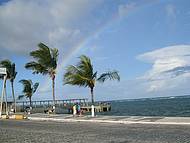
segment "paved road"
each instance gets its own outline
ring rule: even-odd
[[[109,143],[167,143],[190,143],[190,126],[185,126],[179,125],[181,126],[171,125],[150,125],[134,124],[126,125],[122,124],[94,123],[79,123],[81,122],[71,123],[42,122],[34,121],[16,121],[0,120],[0,143],[65,143]]]

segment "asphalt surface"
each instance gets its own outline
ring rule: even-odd
[[[78,122],[68,122],[64,123],[50,122],[28,121],[22,121],[0,120],[0,143],[190,143],[190,126],[178,125],[154,125],[132,124],[121,124],[99,123],[92,123],[84,122],[86,123]]]

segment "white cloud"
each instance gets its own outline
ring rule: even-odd
[[[25,54],[34,49],[35,49],[37,44],[42,41],[54,47],[61,49],[64,47],[64,51],[67,51],[82,39],[87,37],[89,33],[93,31],[90,26],[93,26],[93,21],[89,22],[90,27],[83,24],[88,21],[83,18],[89,16],[94,8],[99,5],[101,1],[99,0],[92,3],[88,0],[77,0],[79,1],[71,0],[42,0],[44,1],[38,0],[26,0],[12,0],[0,6],[0,48],[7,53],[21,54]]]
[[[152,68],[150,70],[146,72],[144,76],[140,77],[142,79],[146,80],[149,86],[150,87],[146,90],[150,92],[153,91],[162,91],[175,88],[181,86],[181,82],[186,81],[185,79],[190,77],[190,62],[189,64],[190,58],[190,45],[175,45],[177,46],[172,46],[166,47],[150,52],[148,52],[138,56],[137,58],[144,61],[148,62],[152,64]]]

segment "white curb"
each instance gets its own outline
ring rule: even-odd
[[[32,117],[28,117],[29,120],[38,121],[48,121],[63,122],[87,122],[102,123],[109,123],[124,124],[146,124],[161,125],[190,125],[190,123],[184,122],[179,122],[181,123],[177,122],[151,122],[135,121],[123,121],[119,120],[121,121],[104,120],[100,120],[92,119],[94,120],[90,119],[89,120],[79,119],[62,119],[48,118],[44,118]]]

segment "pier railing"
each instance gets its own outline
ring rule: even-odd
[[[57,108],[58,107],[71,108],[69,107],[76,103],[81,104],[81,105],[86,104],[86,102],[89,100],[85,98],[80,98],[82,99],[73,99],[59,100],[55,100],[55,104]],[[50,107],[53,105],[53,100],[42,100],[38,101],[32,101],[32,107],[35,108],[44,108],[42,109]],[[17,101],[17,106],[18,110],[23,111],[25,110],[25,108],[29,107],[30,103],[29,101]]]
[[[84,104],[89,100],[85,98],[81,98],[83,99],[73,99],[59,100],[55,100],[55,104],[57,105],[64,104],[73,104],[75,103]],[[51,106],[53,104],[53,100],[42,100],[38,101],[32,101],[32,105],[33,107],[38,106]],[[17,105],[20,106],[26,106],[30,105],[30,102],[28,101],[17,101]]]
[[[73,99],[59,100],[55,100],[55,104],[56,108],[57,111],[62,113],[65,112],[67,113],[72,111],[72,108],[75,103],[76,105],[76,103],[81,105],[81,109],[87,111],[91,111],[91,107],[92,103],[87,101],[89,100],[85,98],[80,98],[82,99]],[[42,100],[40,101],[32,101],[32,104],[33,112],[39,113],[40,112],[44,112],[45,109],[51,108],[53,104],[53,100]],[[106,111],[112,110],[111,109],[111,105],[109,103],[105,102],[96,102],[92,105],[94,105],[97,112]],[[30,106],[30,102],[28,101],[17,101],[17,111],[24,112]]]

